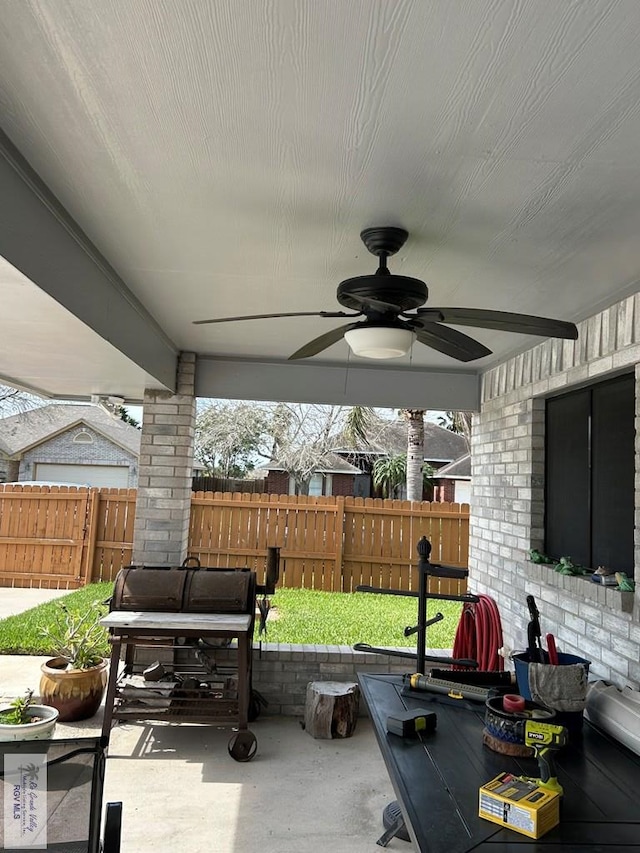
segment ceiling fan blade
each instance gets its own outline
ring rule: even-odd
[[[476,340],[456,330],[418,318],[406,323],[415,333],[419,342],[456,359],[460,361],[467,362],[490,355],[492,351]]]
[[[288,360],[294,360],[306,358],[318,354],[343,338],[345,332],[361,324],[355,323],[351,323],[339,327],[328,332],[314,339],[306,344],[291,355]]]
[[[578,333],[576,325],[570,322],[530,315],[484,309],[464,308],[436,308],[418,309],[416,317],[438,321],[438,314],[441,322],[510,332],[568,339],[577,339]]]
[[[291,317],[316,316],[332,318],[335,317],[355,317],[362,316],[362,312],[350,313],[339,311],[333,312],[322,311],[318,312],[296,312],[248,315],[192,321],[194,325],[200,325],[259,319],[267,319]]]

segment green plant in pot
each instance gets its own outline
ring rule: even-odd
[[[33,690],[27,690],[24,696],[15,698],[9,705],[0,707],[0,742],[19,740],[30,740],[45,739],[52,736],[58,716],[58,711],[53,707],[33,703]]]
[[[43,630],[43,639],[54,656],[41,665],[40,693],[44,702],[58,709],[60,722],[79,721],[93,716],[99,708],[107,682],[107,659],[108,647],[106,630],[98,623],[105,610],[104,605],[97,605],[83,612],[73,612],[61,603],[51,626]]]

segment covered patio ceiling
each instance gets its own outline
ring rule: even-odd
[[[0,150],[0,284],[1,292],[0,380],[64,399],[114,394],[139,402],[145,387],[173,389],[178,351],[198,353],[198,395],[457,409],[477,409],[481,372],[541,340],[530,336],[463,328],[492,350],[492,355],[464,364],[418,343],[401,359],[378,363],[354,357],[343,340],[310,359],[293,363],[287,357],[307,341],[347,321],[317,317],[287,318],[195,326],[196,319],[252,314],[339,310],[335,288],[344,278],[373,273],[377,264],[358,238],[363,227],[390,224],[408,229],[410,239],[390,263],[391,271],[425,280],[431,306],[492,308],[578,321],[637,290],[640,276],[640,63],[640,5],[635,0],[568,2],[553,0],[271,0],[0,0]]]

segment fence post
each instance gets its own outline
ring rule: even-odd
[[[336,522],[335,527],[336,545],[334,571],[334,580],[332,585],[333,591],[336,591],[338,577],[340,580],[339,587],[339,591],[344,592],[343,552],[344,548],[345,514],[345,500],[344,496],[337,496],[336,501]]]
[[[100,501],[100,492],[98,488],[91,488],[87,505],[87,513],[86,522],[84,530],[84,542],[83,546],[84,556],[84,563],[81,568],[81,575],[80,582],[81,586],[91,583],[93,579],[93,565],[96,548],[98,522],[98,512]]]

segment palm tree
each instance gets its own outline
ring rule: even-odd
[[[383,457],[375,461],[372,472],[373,478],[373,484],[376,489],[380,488],[384,498],[393,497],[397,487],[401,485],[406,480],[406,454],[401,454],[397,456],[389,456]]]
[[[354,406],[349,409],[347,413],[345,426],[343,431],[345,437],[351,446],[355,448],[360,447],[365,447],[369,444],[373,427],[379,419],[377,417],[373,408],[364,406]]]
[[[470,446],[472,423],[472,413],[468,412],[446,411],[444,416],[438,418],[439,425],[465,437],[468,446]]]
[[[421,501],[423,493],[424,436],[424,420],[425,410],[419,409],[403,409],[402,414],[407,423],[407,450],[406,477],[407,499],[414,501]]]

